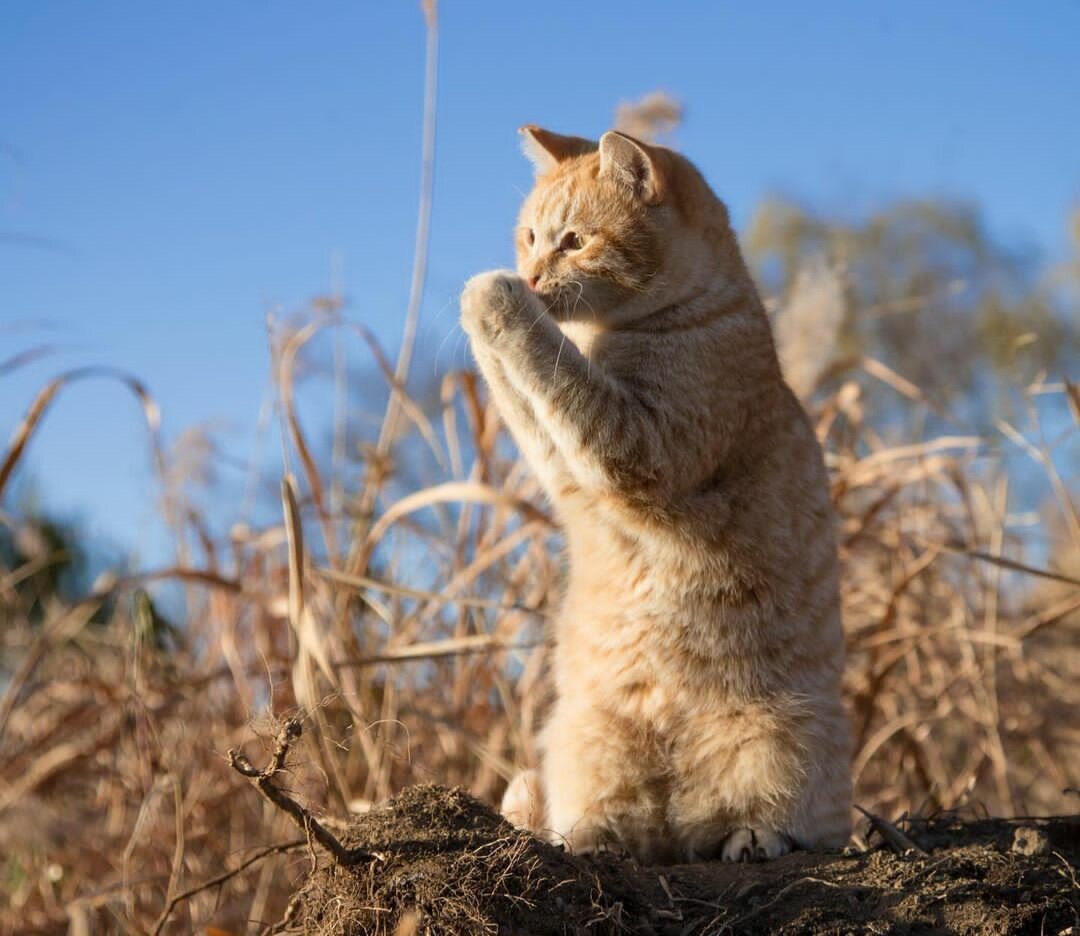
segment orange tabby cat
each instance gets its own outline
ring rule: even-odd
[[[494,271],[471,278],[461,298],[462,322],[497,408],[547,492],[565,529],[570,565],[567,593],[555,627],[555,705],[541,737],[542,766],[512,783],[503,806],[507,814],[580,852],[615,843],[645,862],[715,856],[734,861],[781,855],[792,847],[841,846],[850,834],[850,727],[839,695],[843,655],[833,521],[821,451],[806,415],[782,378],[767,317],[731,230],[726,209],[691,163],[674,152],[609,131],[596,143],[525,126],[525,150],[537,166],[537,184],[522,206],[517,236],[518,272]]]

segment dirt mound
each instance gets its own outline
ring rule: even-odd
[[[460,791],[419,785],[366,815],[352,819],[338,834],[344,846],[370,856],[348,865],[322,855],[294,900],[288,931],[346,936],[405,933],[456,934],[679,934],[834,934],[859,933],[1056,934],[1080,932],[1080,889],[1076,875],[1080,851],[1080,817],[1038,820],[921,821],[905,829],[918,848],[899,854],[884,845],[863,853],[797,853],[769,863],[749,865],[704,864],[645,868],[612,854],[588,858],[572,856],[511,827],[492,810]]]
[[[581,931],[603,932],[634,931],[632,924],[648,921],[649,897],[639,892],[638,870],[610,855],[595,861],[575,857],[512,827],[488,807],[463,792],[431,786],[412,787],[383,807],[355,820],[340,836],[345,847],[361,847],[375,854],[374,860],[349,868],[333,863],[322,864],[309,878],[301,894],[296,922],[304,932],[335,934],[393,933],[402,915],[413,911],[419,923],[418,932],[560,934]]]

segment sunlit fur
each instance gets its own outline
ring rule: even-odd
[[[511,785],[505,807],[513,818],[581,851],[615,844],[645,861],[717,856],[734,860],[779,854],[794,846],[840,846],[850,830],[850,732],[838,689],[843,661],[833,521],[821,451],[804,411],[781,377],[769,324],[729,224],[727,211],[692,165],[676,153],[609,132],[597,144],[525,127],[526,151],[537,163],[537,184],[522,206],[517,233],[518,269],[474,276],[462,294],[462,321],[496,406],[552,501],[565,530],[570,565],[565,599],[555,625],[555,705],[542,733],[540,777],[527,774]]]

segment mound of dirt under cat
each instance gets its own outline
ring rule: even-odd
[[[886,844],[862,853],[796,853],[767,863],[744,865],[715,863],[645,868],[612,853],[580,858],[513,828],[491,809],[460,790],[418,785],[365,815],[351,818],[337,833],[344,847],[362,849],[372,857],[346,866],[322,851],[295,897],[286,932],[357,936],[361,934],[679,934],[833,934],[854,933],[1059,934],[1073,932],[1080,915],[1080,816],[1043,820],[960,820],[946,817],[906,824],[906,833],[918,847],[901,854]]]

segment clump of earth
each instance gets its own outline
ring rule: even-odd
[[[672,866],[641,866],[620,855],[576,856],[510,826],[493,810],[459,790],[419,785],[365,815],[351,818],[338,832],[343,845],[374,855],[355,864],[340,864],[323,851],[294,898],[287,931],[340,936],[438,934],[652,934],[656,936],[719,936],[723,934],[977,934],[1080,934],[1080,816],[1022,820],[938,818],[904,824],[905,840],[842,853],[797,852],[772,862],[736,865],[717,862]]]

